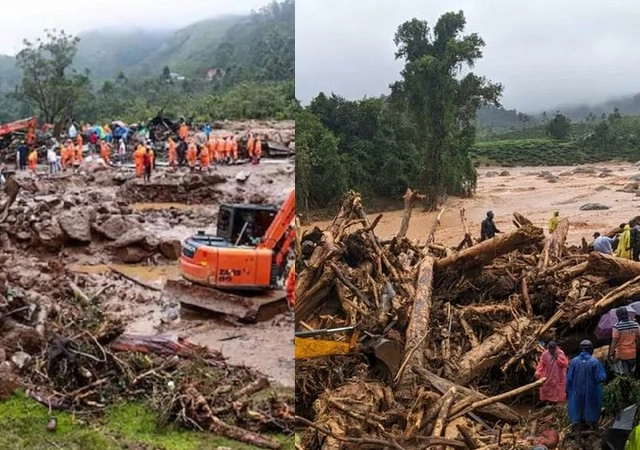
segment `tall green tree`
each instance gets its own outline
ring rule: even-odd
[[[325,128],[317,117],[307,109],[306,109],[296,115],[296,192],[296,202],[298,210],[307,214],[310,208],[324,207],[338,200],[348,188],[346,171],[340,157],[338,150],[338,140],[330,131]]]
[[[483,40],[475,33],[465,36],[461,35],[466,24],[463,11],[446,13],[441,16],[432,30],[426,21],[413,19],[399,26],[394,41],[397,47],[396,59],[403,59],[405,63],[402,73],[403,80],[392,84],[392,96],[401,99],[415,122],[419,149],[422,157],[419,162],[421,174],[421,188],[427,195],[426,202],[431,209],[435,208],[447,194],[470,195],[475,191],[476,173],[469,156],[469,151],[475,141],[475,120],[478,107],[489,104],[499,105],[498,100],[502,91],[502,85],[492,83],[485,78],[469,72],[462,76],[463,69],[472,69],[476,61],[482,57]]]
[[[24,49],[17,54],[16,59],[17,64],[23,71],[23,76],[21,82],[16,91],[16,96],[27,103],[33,108],[41,112],[43,120],[48,123],[54,123],[65,116],[70,117],[73,113],[73,107],[77,102],[90,96],[90,85],[88,73],[75,73],[68,70],[72,63],[77,50],[79,38],[67,34],[63,31],[46,31],[46,40],[38,39],[34,42],[24,41]]]
[[[547,131],[549,135],[553,138],[557,140],[565,140],[568,136],[571,126],[571,121],[569,118],[558,112],[557,112],[553,119],[547,124]]]

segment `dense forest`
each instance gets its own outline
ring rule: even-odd
[[[299,107],[294,95],[295,25],[295,0],[285,0],[273,3],[247,16],[229,16],[205,20],[173,32],[134,31],[121,33],[96,31],[75,37],[66,35],[67,42],[75,44],[69,51],[71,62],[65,67],[65,76],[73,82],[74,87],[70,94],[75,101],[60,113],[93,122],[119,119],[127,122],[146,121],[162,108],[168,117],[191,117],[197,120],[216,120],[246,118],[293,118]],[[25,58],[0,56],[0,123],[37,114],[44,120],[45,116],[35,103],[23,96]],[[59,36],[48,36],[53,43]],[[32,43],[35,49],[40,43]]]

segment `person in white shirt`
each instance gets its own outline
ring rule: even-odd
[[[54,173],[58,171],[58,160],[57,155],[55,151],[55,146],[54,148],[53,146],[48,149],[47,154],[47,159],[49,167],[49,173]]]
[[[120,141],[118,149],[118,162],[119,168],[123,164],[126,151],[126,146],[124,138],[121,138]]]

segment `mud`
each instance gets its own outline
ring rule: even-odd
[[[221,167],[211,174],[192,174],[183,169],[176,172],[159,166],[149,186],[134,178],[131,170],[84,170],[80,173],[39,174],[32,190],[22,189],[6,220],[0,224],[0,265],[12,265],[12,283],[43,293],[47,293],[51,270],[66,271],[68,278],[80,284],[88,296],[102,296],[106,310],[126,319],[127,332],[175,334],[224,353],[230,364],[242,364],[258,370],[280,385],[294,386],[293,323],[286,313],[264,323],[241,326],[230,321],[222,321],[166,303],[161,292],[165,280],[180,278],[176,260],[180,242],[198,230],[214,232],[219,206],[223,203],[280,203],[294,186],[294,168],[292,160],[265,160],[266,164]],[[19,173],[15,177],[24,187],[30,184],[31,174]],[[0,205],[5,201],[4,193],[0,192]]]
[[[589,241],[595,231],[607,231],[637,215],[637,209],[640,204],[637,187],[633,189],[634,178],[640,174],[640,166],[627,163],[602,163],[604,164],[564,167],[521,167],[508,169],[509,176],[486,176],[492,173],[501,173],[503,168],[489,167],[479,169],[477,194],[472,199],[448,198],[436,236],[437,241],[450,246],[458,245],[463,236],[459,209],[464,208],[472,236],[479,239],[481,222],[489,209],[494,212],[496,225],[502,231],[513,229],[512,213],[517,211],[546,230],[548,221],[553,211],[558,209],[561,218],[569,218],[570,224],[567,243],[579,245],[583,237]],[[418,205],[414,210],[407,235],[424,243],[439,212],[426,212]],[[376,234],[382,238],[392,236],[399,230],[403,214],[402,204],[399,200],[397,209],[384,211],[383,216],[376,228]],[[583,211],[579,208],[586,203],[602,203],[611,209],[596,211]],[[322,228],[328,225],[328,221],[314,222]],[[369,216],[372,220],[377,214],[370,210]]]

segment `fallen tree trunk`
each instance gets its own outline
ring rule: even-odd
[[[588,274],[604,277],[612,281],[627,281],[640,275],[640,263],[629,259],[606,255],[595,251],[590,253],[585,272]]]
[[[405,393],[411,399],[415,385],[414,380],[415,373],[411,370],[413,366],[423,367],[424,363],[424,345],[427,341],[429,330],[432,291],[433,273],[433,258],[427,256],[419,264],[416,294],[415,300],[408,327],[406,333],[406,337],[403,363],[399,370],[397,377],[399,381],[398,394],[401,398]]]
[[[448,391],[451,387],[455,387],[458,394],[472,398],[474,402],[490,398],[481,393],[470,389],[438,376],[421,367],[415,366],[412,369],[419,377],[422,382],[432,387],[443,394]],[[497,402],[477,408],[476,413],[481,415],[511,423],[516,423],[522,419],[517,412],[502,403]]]
[[[522,317],[512,321],[501,328],[485,339],[480,345],[466,353],[458,363],[458,371],[455,379],[461,384],[465,385],[474,379],[482,375],[485,370],[497,364],[498,360],[497,356],[508,346],[520,340],[520,335],[530,323],[529,317]]]
[[[523,246],[540,242],[544,239],[544,231],[540,228],[526,225],[510,233],[484,241],[472,247],[466,249],[447,257],[437,260],[434,267],[437,276],[441,276],[446,271],[466,271],[481,267],[486,265],[497,257],[511,252]]]

